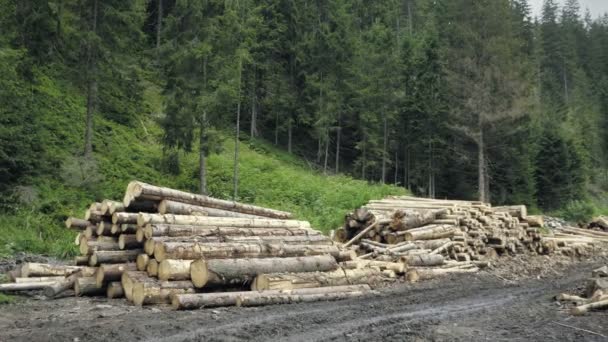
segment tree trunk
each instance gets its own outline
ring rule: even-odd
[[[139,249],[135,250],[109,251],[97,251],[92,254],[89,260],[89,265],[94,266],[102,264],[113,264],[120,263],[135,262],[138,255],[144,252],[142,251],[144,250]]]
[[[55,282],[50,281],[48,282],[40,282],[18,283],[10,283],[0,284],[0,292],[23,291],[42,290],[49,286],[52,286]]]
[[[393,220],[390,225],[391,230],[406,230],[416,228],[432,223],[436,218],[438,216],[446,212],[446,210],[441,209],[439,210],[415,210],[397,211],[393,216]]]
[[[275,137],[274,142],[275,146],[278,146],[279,130],[279,117],[278,110],[275,114]]]
[[[386,182],[386,172],[387,156],[388,150],[387,152],[388,142],[388,120],[386,114],[383,114],[383,127],[384,125],[383,134],[383,144],[382,165],[382,171],[381,180],[384,185]]]
[[[189,265],[190,277],[196,287],[213,286],[222,286],[232,284],[243,284],[251,282],[257,275],[268,273],[309,272],[329,271],[337,269],[338,265],[334,257],[327,255],[320,255],[318,256],[312,256],[277,258],[247,259],[214,259],[208,260],[200,259]]]
[[[255,65],[253,68],[253,79],[251,95],[251,113],[250,132],[250,136],[253,140],[257,135],[257,126],[256,128],[257,121],[257,117],[256,104],[257,100],[256,87],[256,78],[257,80],[256,74]]]
[[[107,298],[111,299],[116,298],[120,298],[124,297],[124,290],[122,286],[121,282],[117,281],[118,282],[112,282],[108,284],[106,294],[107,294]]]
[[[444,256],[437,254],[419,254],[421,255],[404,256],[403,259],[404,263],[408,266],[438,266],[444,264]]]
[[[213,259],[230,258],[255,258],[278,257],[289,257],[330,254],[335,257],[340,256],[340,251],[336,246],[316,245],[295,245],[264,243],[207,243],[185,242],[162,242],[157,244],[154,253],[155,259],[160,262],[167,259],[176,259],[193,260],[201,258]],[[108,253],[116,253],[114,252],[105,252]]]
[[[72,217],[69,217],[65,222],[66,227],[75,230],[80,231],[84,230],[90,225],[91,225],[89,221]]]
[[[49,298],[52,298],[65,291],[69,289],[74,288],[75,283],[77,279],[83,276],[83,271],[77,271],[71,275],[52,284],[44,289],[44,295]]]
[[[149,263],[150,259],[150,257],[148,253],[147,252],[144,254],[139,254],[137,257],[136,261],[136,265],[137,271],[146,271],[148,263]]]
[[[80,277],[76,279],[74,285],[74,289],[76,296],[85,296],[83,295],[92,296],[106,294],[106,289],[97,287],[95,277]]]
[[[155,259],[150,259],[146,268],[146,271],[149,276],[154,277],[158,276],[158,272],[159,264]]]
[[[213,227],[178,225],[170,225],[155,224],[144,227],[145,233],[145,238],[149,239],[153,237],[164,236],[174,237],[195,236],[309,236],[320,235],[320,232],[312,229],[288,228],[247,228],[225,227]]]
[[[115,224],[137,224],[137,220],[139,215],[138,213],[117,212],[112,215],[112,223]]]
[[[360,293],[370,293],[372,289],[367,285],[348,285],[342,286],[315,288],[305,288],[289,290],[273,290],[260,292],[254,291],[229,292],[211,293],[185,294],[177,294],[172,297],[172,305],[175,310],[186,310],[197,309],[207,307],[213,307],[237,305],[237,302],[244,306],[251,305],[257,305],[263,300],[263,304],[270,303],[280,303],[309,301],[313,300],[313,295],[326,295],[330,298],[337,298],[333,295]],[[328,297],[315,297],[314,300],[324,300]],[[283,299],[276,299],[272,300],[271,298],[279,298],[283,295]],[[289,300],[284,296],[290,296]]]
[[[486,185],[486,167],[485,150],[484,135],[482,119],[480,114],[479,123],[479,130],[478,153],[478,178],[479,200],[482,202],[487,203],[488,201],[486,196],[487,192]]]
[[[288,121],[288,153],[293,153],[292,144],[293,126],[292,118],[290,117]]]
[[[206,158],[207,141],[206,130],[206,112],[204,111],[202,115],[201,122],[199,142],[199,190],[201,195],[207,195],[207,185]]]
[[[160,58],[160,47],[161,41],[162,23],[163,9],[163,5],[162,0],[158,0],[157,14],[156,37],[156,42],[157,58]]]
[[[254,292],[249,295],[237,297],[236,303],[235,305],[239,307],[271,305],[282,304],[301,303],[323,301],[341,300],[346,299],[360,297],[371,292],[370,290],[362,291],[350,291],[330,292],[329,287],[325,287],[321,290],[328,292],[322,293],[300,294],[269,294],[265,292]]]
[[[88,63],[87,70],[87,109],[86,116],[85,139],[84,156],[87,158],[91,157],[92,153],[93,124],[96,107],[97,97],[97,81],[96,50],[90,38],[88,39],[87,46]],[[96,35],[97,31],[98,11],[98,0],[94,0],[93,5],[93,13],[91,27],[92,34]]]
[[[149,278],[147,272],[133,271],[127,271],[122,274],[121,279],[121,285],[122,285],[125,297],[130,301],[132,300],[132,292],[134,284],[139,281],[145,279]]]
[[[118,239],[118,243],[119,247],[121,250],[142,248],[143,244],[137,241],[135,234],[121,234]]]
[[[132,290],[132,299],[134,304],[138,306],[153,304],[171,304],[171,295],[194,293],[194,285],[189,281],[162,281],[162,282],[152,278],[148,278],[135,283]]]
[[[202,195],[198,195],[168,188],[159,187],[140,182],[133,181],[128,185],[124,201],[127,206],[132,202],[137,200],[144,199],[160,201],[164,199],[169,200],[196,205],[244,213],[273,218],[287,219],[292,217],[291,213],[251,205],[232,201],[222,200]],[[135,223],[133,222],[121,222],[124,223]]]
[[[341,132],[341,127],[339,126],[337,127],[336,140],[336,147],[335,166],[335,174],[339,174],[340,152]],[[340,123],[338,118],[338,120],[338,126]]]
[[[329,132],[327,128],[325,131],[325,140],[324,159],[324,174],[327,175],[328,161],[329,147],[330,141],[329,136]]]
[[[455,235],[458,230],[456,227],[452,226],[444,225],[439,226],[434,226],[427,229],[416,230],[412,230],[405,232],[404,237],[405,241],[424,240],[429,240],[445,238],[449,238]]]
[[[308,221],[286,220],[275,219],[241,218],[219,217],[196,216],[167,214],[165,215],[140,213],[137,222],[138,226],[144,226],[147,224],[164,224],[187,225],[213,227],[231,227],[254,228],[310,228],[310,224]]]
[[[238,196],[239,173],[239,144],[240,122],[241,98],[241,87],[242,65],[242,61],[239,56],[238,71],[238,76],[237,109],[236,114],[235,137],[234,164],[233,187],[233,200],[236,200]]]
[[[82,255],[91,255],[97,251],[116,251],[121,250],[117,239],[112,237],[99,236],[97,239],[88,239],[85,237],[81,237],[79,246],[79,250]]]
[[[75,266],[55,265],[39,263],[26,263],[21,266],[21,277],[36,277],[59,276],[67,276],[82,269],[84,276],[91,276],[96,273],[96,268],[92,267]]]
[[[283,290],[301,288],[308,288],[364,284],[372,284],[381,281],[382,277],[382,273],[375,269],[370,268],[360,269],[346,269],[340,268],[334,271],[325,272],[289,273],[262,274],[256,277],[254,283],[255,288],[259,291],[272,290]]]

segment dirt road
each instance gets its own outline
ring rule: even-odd
[[[120,300],[80,298],[65,298],[53,301],[31,298],[0,307],[0,341],[252,341],[484,341],[608,341],[608,312],[598,312],[582,317],[571,317],[550,298],[561,292],[576,292],[598,262],[589,261],[544,272],[541,280],[533,276],[534,270],[528,271],[531,277],[514,281],[507,280],[498,273],[483,272],[473,275],[462,275],[414,284],[395,284],[381,291],[380,296],[342,301],[246,308],[207,309],[188,312],[175,312],[165,308],[135,308]],[[590,330],[585,332],[574,328]]]

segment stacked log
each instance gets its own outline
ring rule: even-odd
[[[488,203],[471,201],[426,199],[407,196],[392,196],[382,200],[373,200],[364,206],[353,211],[346,216],[344,225],[333,234],[335,240],[356,248],[360,259],[386,262],[390,263],[401,262],[408,266],[406,278],[413,281],[451,273],[476,272],[490,260],[498,256],[526,253],[533,254],[561,253],[574,256],[587,255],[599,244],[608,242],[608,233],[574,228],[562,228],[550,236],[543,235],[543,217],[528,215],[526,207],[522,205],[495,207]]]
[[[556,299],[562,302],[575,304],[570,310],[570,313],[574,315],[582,315],[595,310],[608,310],[608,266],[605,266],[592,272],[592,277],[588,280],[586,292],[584,296],[580,296],[567,294],[561,294],[556,297]]]
[[[190,308],[203,305],[209,296],[232,298],[227,302],[246,306],[279,303],[342,299],[370,293],[369,283],[380,281],[388,272],[404,274],[405,268],[393,265],[353,263],[356,253],[351,250],[344,250],[338,244],[311,227],[308,222],[293,219],[291,213],[232,201],[228,201],[132,181],[128,186],[123,201],[106,200],[90,204],[84,219],[68,218],[65,226],[79,232],[77,242],[81,254],[75,261],[76,266],[62,266],[26,264],[21,272],[30,281],[21,281],[5,286],[8,290],[44,289],[47,296],[51,298],[72,289],[76,296],[106,296],[110,298],[124,297],[135,305],[167,304],[184,302],[189,304],[177,305],[176,309]],[[233,296],[234,290],[240,290],[248,295]],[[349,266],[339,263],[344,261],[351,262]]]

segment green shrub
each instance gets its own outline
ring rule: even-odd
[[[559,214],[567,221],[574,222],[579,224],[583,224],[589,222],[597,212],[597,208],[590,202],[578,200],[575,200],[568,203],[565,208],[561,210]]]

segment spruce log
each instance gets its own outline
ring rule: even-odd
[[[138,222],[138,218],[139,214],[138,213],[116,212],[112,215],[112,223],[117,224],[137,224]]]
[[[405,272],[406,268],[405,264],[401,262],[390,262],[371,260],[355,260],[353,261],[345,262],[341,264],[344,267],[350,269],[364,268],[373,267],[379,268],[381,270],[391,270],[398,274],[401,274]]]
[[[136,238],[135,234],[121,234],[118,239],[118,243],[119,247],[121,250],[142,248],[143,247],[142,243],[138,242]]]
[[[137,220],[138,226],[144,226],[147,224],[163,224],[190,225],[212,227],[231,227],[254,228],[310,228],[310,224],[306,221],[288,220],[261,218],[241,218],[219,217],[196,216],[167,214],[163,215],[157,214],[139,213]]]
[[[70,217],[66,219],[65,223],[66,227],[72,229],[81,231],[86,229],[90,224],[90,222],[86,220],[72,217]]]
[[[88,226],[81,234],[81,236],[83,236],[87,238],[87,239],[91,239],[97,236],[96,232],[97,228],[96,226],[90,225],[92,226]]]
[[[112,237],[100,236],[95,239],[88,239],[83,236],[80,240],[79,248],[81,255],[91,255],[97,251],[116,251],[120,250],[119,244],[117,239]]]
[[[153,278],[149,278],[135,283],[132,290],[133,303],[139,306],[151,304],[171,304],[171,296],[178,294],[194,293],[195,289],[191,281],[160,281]]]
[[[111,200],[107,200],[102,201],[102,205],[100,210],[106,215],[112,215],[113,213],[114,212],[110,212],[110,208],[114,205],[117,209],[117,205],[122,206],[124,207],[121,202]]]
[[[332,245],[335,243],[327,237],[323,235],[313,235],[309,236],[305,235],[298,236],[224,236],[221,238],[222,242],[235,242],[247,243],[251,242],[262,243],[279,243],[288,244],[311,245]]]
[[[461,273],[475,273],[480,270],[476,267],[472,268],[414,268],[408,269],[406,275],[406,279],[410,282],[415,282],[421,280],[425,280],[434,278],[450,274]]]
[[[95,277],[80,277],[75,280],[74,287],[74,291],[76,296],[85,296],[83,295],[92,296],[101,295],[106,294],[106,288],[97,288],[96,281]]]
[[[85,212],[84,219],[91,222],[92,223],[96,223],[104,221],[107,217],[99,210],[93,210],[89,209]]]
[[[197,195],[173,189],[160,187],[141,182],[133,181],[128,185],[123,202],[125,206],[129,206],[134,200],[144,199],[151,200],[168,200],[202,206],[262,216],[267,217],[287,219],[292,217],[291,213],[241,203],[233,201],[222,200],[202,195]]]
[[[529,224],[530,227],[543,227],[544,225],[544,217],[540,215],[536,215],[532,216],[527,216],[526,215],[525,222]]]
[[[448,238],[453,236],[457,233],[458,229],[453,226],[449,226],[439,226],[428,229],[413,231],[407,231],[404,237],[406,241],[423,240],[430,240],[435,239]]]
[[[142,279],[146,279],[149,278],[147,272],[131,271],[127,271],[122,274],[121,279],[121,284],[123,288],[124,296],[128,299],[126,300],[132,301],[132,290],[135,282],[137,282]]]
[[[420,254],[416,255],[406,256],[402,257],[402,261],[409,266],[436,266],[444,264],[444,256],[437,254]]]
[[[105,236],[111,236],[112,234],[112,229],[113,223],[110,221],[103,221],[97,223],[96,234],[100,236],[104,235]]]
[[[213,259],[207,260],[201,259],[197,260],[188,266],[190,271],[189,275],[196,287],[212,286],[236,284],[244,284],[250,282],[257,276],[261,274],[274,273],[305,272],[320,272],[336,270],[338,266],[335,258],[329,255],[276,258],[248,259]]]
[[[21,267],[21,277],[33,277],[56,276],[67,276],[77,271],[82,270],[84,276],[90,276],[94,275],[96,271],[95,267],[72,266],[62,265],[55,265],[40,263],[24,263]]]
[[[118,282],[112,282],[108,284],[106,294],[108,299],[116,298],[120,298],[124,297],[124,290],[120,281],[116,281]]]
[[[349,285],[364,284],[373,284],[382,280],[382,272],[371,268],[359,269],[346,269],[340,268],[334,271],[326,272],[294,273],[283,273],[263,274],[256,277],[252,286],[259,290],[271,290],[303,288]]]
[[[146,240],[144,244],[144,252],[150,256],[154,255],[154,251],[156,247],[156,245],[162,242],[169,242],[192,243],[217,243],[222,242],[219,237],[209,236],[188,236],[186,237],[154,237]]]
[[[145,238],[150,238],[158,236],[167,236],[171,237],[188,236],[300,236],[321,235],[321,232],[311,229],[289,228],[249,228],[227,227],[210,227],[185,225],[150,224],[145,226],[144,231]]]
[[[74,258],[75,262],[74,260],[75,265],[80,266],[87,266],[89,263],[89,256],[87,255],[80,255],[82,256],[77,256]]]
[[[51,280],[50,282],[40,282],[18,283],[8,283],[0,284],[0,292],[23,291],[42,290],[45,288],[54,284]]]
[[[89,263],[90,266],[95,266],[101,264],[112,264],[134,262],[136,261],[137,255],[142,254],[144,250],[138,249],[136,250],[130,250],[108,251],[96,251],[90,256]]]
[[[47,276],[45,277],[27,277],[29,278],[21,277],[16,277],[12,279],[13,282],[17,283],[21,283],[42,282],[54,282],[59,281],[65,279],[65,277],[63,276]]]
[[[360,297],[372,292],[370,291],[345,291],[310,294],[270,294],[265,291],[259,292],[255,291],[251,294],[238,296],[235,305],[238,307],[258,306],[269,305],[313,302],[322,301],[330,301],[341,300]],[[328,286],[321,289],[327,290]]]
[[[67,290],[75,288],[75,283],[77,279],[83,276],[83,271],[78,271],[70,275],[54,282],[50,285],[44,289],[44,295],[49,298],[53,298]]]
[[[21,267],[17,267],[12,270],[11,270],[6,273],[7,277],[10,282],[14,282],[16,279],[21,277]]]
[[[571,314],[576,315],[582,315],[586,313],[590,310],[597,309],[604,309],[608,308],[608,299],[604,299],[606,300],[602,300],[578,306],[575,307],[571,309]]]
[[[147,272],[149,276],[153,277],[157,277],[158,275],[158,269],[159,263],[154,259],[150,259],[146,268],[146,272]]]
[[[209,243],[183,242],[161,242],[156,244],[154,255],[155,259],[160,262],[167,259],[176,259],[193,260],[201,258],[213,259],[222,258],[254,258],[277,257],[287,257],[317,255],[330,254],[335,257],[340,256],[340,251],[336,246],[314,245],[294,245],[263,243]]]
[[[148,254],[144,253],[137,255],[136,264],[138,272],[139,271],[146,271],[148,263],[149,263],[150,257]]]
[[[225,217],[248,218],[265,218],[265,216],[261,216],[248,214],[225,210],[201,206],[167,200],[164,200],[160,202],[158,209],[159,214],[193,215],[198,215],[216,217]]]
[[[135,224],[130,224],[124,223],[126,224],[120,224],[120,228],[122,233],[125,234],[134,234],[137,232],[138,226]]]
[[[159,263],[158,268],[158,279],[163,281],[174,280],[190,280],[191,276],[191,270],[190,268],[193,260],[181,260],[167,259]]]
[[[123,263],[121,264],[109,264],[101,265],[98,269],[95,275],[96,282],[96,286],[101,288],[111,282],[120,281],[124,272],[135,271],[138,269],[134,263]]]
[[[285,290],[251,291],[230,292],[210,293],[186,294],[176,294],[172,296],[172,305],[175,310],[188,310],[209,307],[229,306],[236,305],[237,301],[244,304],[244,298],[259,298],[261,295],[266,297],[287,295],[296,296],[306,296],[322,294],[335,294],[359,292],[366,293],[370,293],[372,289],[367,285],[348,285],[344,286],[339,286],[316,288],[305,288]],[[253,301],[249,303],[253,306]]]
[[[112,224],[111,229],[111,233],[110,235],[114,236],[118,236],[122,232],[121,225],[117,224]]]
[[[527,217],[527,209],[525,205],[516,205],[512,206],[508,206],[494,207],[491,209],[495,212],[504,212],[509,214],[510,216],[520,218],[518,219],[525,220]]]

